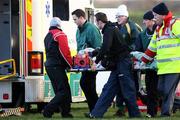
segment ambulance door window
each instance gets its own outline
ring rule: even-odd
[[[0,0],[0,61],[10,59],[11,57],[11,41],[10,37],[11,29],[11,19],[10,21],[11,16],[10,5],[10,0]]]
[[[67,21],[69,20],[69,0],[53,0],[53,15],[54,17],[58,17],[62,19],[60,20]]]

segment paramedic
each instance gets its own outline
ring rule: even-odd
[[[156,24],[158,25],[152,38],[149,45],[147,51],[146,49],[145,54],[142,58],[142,61],[141,66],[144,66],[145,63],[147,63],[152,60],[155,55],[156,55],[158,72],[159,77],[158,86],[159,95],[163,96],[162,97],[161,114],[161,116],[167,117],[171,115],[175,94],[175,91],[180,79],[180,52],[177,51],[180,51],[180,20],[176,18],[173,18],[172,12],[170,12],[165,4],[166,3],[160,3],[153,8],[153,12]]]

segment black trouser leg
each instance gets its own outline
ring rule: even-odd
[[[89,107],[89,109],[91,112],[94,107],[98,99],[98,96],[96,90],[96,76],[97,72],[93,72],[85,71],[86,72],[82,72],[82,75],[80,81],[80,85],[84,93],[87,100],[88,105]]]
[[[139,85],[138,72],[137,70],[133,70],[132,72],[133,76],[133,79],[135,84],[136,92],[137,97],[138,95],[140,85],[139,87]]]
[[[146,73],[145,80],[147,95],[147,113],[151,115],[151,116],[155,116],[157,114],[158,104],[158,93],[157,89],[158,79],[157,72],[152,70],[147,70]]]
[[[67,114],[71,111],[70,110],[71,94],[69,85],[68,80],[66,73],[64,69],[59,67],[50,67],[46,68],[47,73],[50,79],[55,93],[55,97],[50,101],[46,107],[45,106],[44,112],[49,112],[47,113],[53,114],[55,110],[59,108],[60,107],[62,108],[62,112],[63,114]],[[64,106],[61,106],[62,105]]]

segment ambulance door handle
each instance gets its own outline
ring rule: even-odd
[[[9,4],[7,3],[3,3],[3,6],[9,6]]]
[[[9,24],[9,21],[5,21],[2,23],[6,24]]]

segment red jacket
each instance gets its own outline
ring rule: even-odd
[[[44,65],[49,66],[54,66],[58,65],[66,67],[72,67],[72,59],[69,46],[68,45],[68,40],[66,34],[61,30],[56,28],[56,27],[54,28],[50,28],[49,32],[46,36],[45,40],[44,40],[46,52],[46,64]]]

